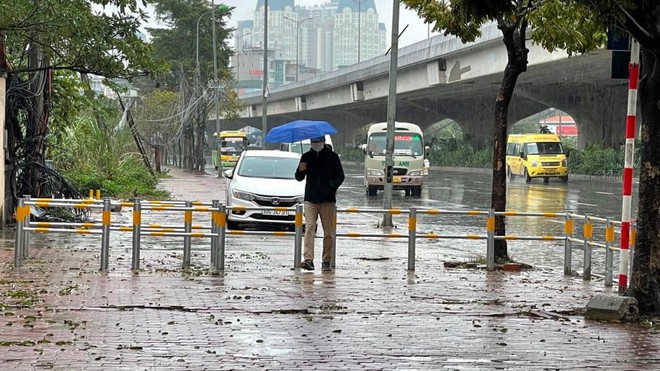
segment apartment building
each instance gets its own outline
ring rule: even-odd
[[[386,40],[387,33],[385,25],[379,21],[379,16],[374,0],[332,0],[324,4],[305,7],[296,5],[294,0],[269,0],[268,26],[268,86],[278,86],[312,77],[323,71],[330,71],[384,54],[387,49]],[[236,54],[232,59],[237,82],[250,81],[259,76],[263,76],[263,72],[257,73],[254,69],[257,49],[263,52],[264,26],[264,0],[257,0],[253,20],[239,21],[235,35],[235,46]],[[250,69],[246,69],[241,63],[252,61]]]

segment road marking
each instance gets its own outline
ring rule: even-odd
[[[597,207],[598,205],[586,203],[577,202],[576,204],[586,206]]]

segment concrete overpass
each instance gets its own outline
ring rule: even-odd
[[[483,35],[473,43],[464,44],[455,37],[437,36],[400,49],[398,59],[397,98],[397,120],[414,122],[425,128],[445,118],[455,119],[476,143],[489,143],[492,139],[494,116],[494,105],[507,60],[506,50],[501,40],[501,33],[494,24],[483,28]],[[627,81],[610,79],[611,51],[601,50],[590,54],[570,57],[563,51],[549,52],[530,42],[528,71],[520,76],[510,108],[509,119],[510,126],[519,120],[554,106],[574,117],[580,133],[580,147],[596,141],[614,145],[624,141],[627,94]],[[268,128],[296,119],[314,119],[330,121],[341,132],[336,138],[337,144],[352,143],[356,131],[368,123],[386,121],[388,86],[389,54],[310,79],[271,89],[267,104]],[[245,107],[239,121],[222,121],[223,129],[236,129],[248,125],[261,128],[262,97],[261,92],[241,97],[240,102]]]

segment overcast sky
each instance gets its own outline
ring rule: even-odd
[[[401,4],[399,18],[399,33],[408,25],[408,27],[402,35],[399,41],[399,47],[406,46],[427,38],[429,34],[429,28],[419,17],[416,12],[407,9]],[[215,4],[223,3],[235,7],[233,15],[228,24],[231,28],[236,28],[238,20],[253,20],[257,0],[215,0]],[[390,39],[392,27],[392,19],[393,5],[392,0],[375,0],[380,22],[385,24],[387,32],[387,46],[390,47]],[[330,1],[320,0],[294,0],[295,4],[303,6],[320,5]],[[147,25],[149,27],[162,27],[155,20],[151,20]],[[153,14],[153,8],[149,7],[149,12]],[[431,36],[436,35],[431,32]]]
[[[428,32],[428,28],[414,11],[406,9],[404,5],[400,5],[399,33],[403,30],[406,25],[409,25],[399,41],[399,47],[403,47],[427,38]],[[234,15],[229,23],[229,27],[237,27],[237,20],[252,20],[254,16],[253,13],[256,6],[257,0],[215,0],[216,4],[222,3],[235,7]],[[392,27],[392,20],[393,4],[392,0],[375,0],[380,22],[385,23],[387,31],[387,45],[390,45],[390,38]],[[315,5],[321,5],[330,1],[321,0],[294,0],[296,5],[306,6]]]

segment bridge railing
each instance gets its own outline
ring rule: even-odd
[[[136,198],[133,202],[113,202],[109,199],[100,200],[88,199],[33,199],[27,197],[19,199],[16,215],[17,225],[15,244],[14,266],[19,268],[29,255],[30,233],[67,233],[101,235],[100,270],[108,270],[111,232],[132,232],[132,250],[131,269],[140,270],[141,235],[156,237],[173,236],[183,237],[183,269],[191,267],[191,238],[211,238],[210,263],[213,271],[223,271],[225,264],[225,249],[227,236],[260,235],[294,237],[293,268],[300,268],[303,231],[303,215],[302,204],[295,207],[276,209],[294,215],[294,232],[253,230],[249,231],[227,230],[227,214],[234,210],[264,210],[272,208],[227,207],[216,200],[209,203],[185,201],[147,201]],[[336,227],[338,215],[360,213],[364,214],[402,216],[407,219],[407,232],[367,233],[356,231],[337,231],[334,237],[335,247],[337,238],[381,238],[407,240],[407,269],[414,272],[416,257],[416,241],[422,240],[462,239],[486,241],[486,270],[495,270],[495,244],[497,240],[518,241],[555,241],[564,243],[564,275],[573,275],[573,250],[583,250],[583,280],[592,280],[592,249],[601,249],[605,252],[604,281],[606,286],[612,286],[614,253],[620,251],[616,244],[616,226],[620,226],[620,222],[607,218],[571,213],[550,213],[483,210],[449,210],[413,208],[407,209],[337,208],[333,221]],[[539,218],[563,220],[563,233],[542,235],[495,235],[495,219],[498,215],[507,218]],[[417,218],[422,216],[437,218],[441,216],[480,218],[486,227],[474,233],[455,234],[417,231]],[[31,221],[30,206],[101,210],[101,221],[79,222],[45,222]],[[142,225],[142,211],[171,211],[183,213],[184,224],[163,224],[155,223]],[[111,209],[118,206],[132,208],[132,224],[112,223]],[[210,225],[193,225],[193,213],[211,213]],[[576,226],[582,228],[582,237],[575,237]],[[634,227],[631,236],[631,248],[634,248],[635,232]],[[598,239],[599,234],[594,235],[594,228],[603,232],[602,239]],[[336,251],[334,248],[331,266],[335,267]]]

